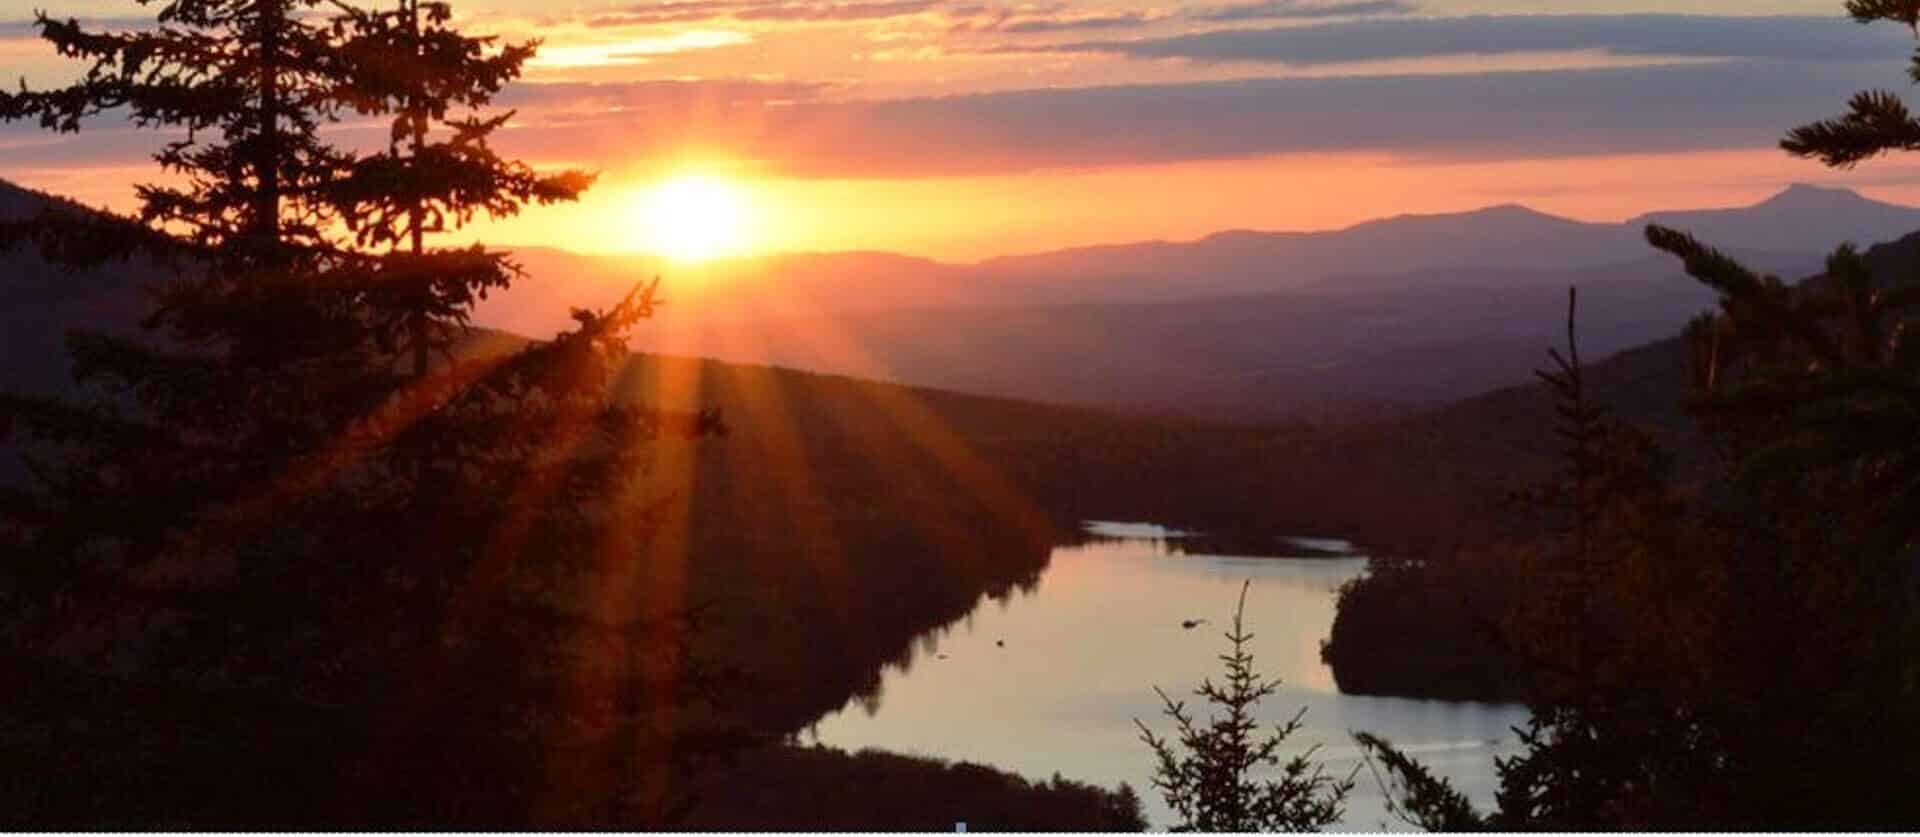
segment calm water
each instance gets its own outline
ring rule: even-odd
[[[820,721],[813,734],[821,743],[853,750],[869,747],[983,763],[1038,779],[1054,774],[1113,787],[1124,780],[1141,793],[1156,829],[1172,823],[1150,786],[1150,754],[1138,739],[1135,717],[1164,734],[1170,730],[1152,686],[1182,699],[1204,677],[1218,674],[1223,630],[1243,581],[1252,580],[1246,611],[1258,668],[1285,681],[1280,692],[1263,703],[1263,713],[1278,724],[1305,706],[1304,728],[1289,741],[1295,753],[1317,744],[1329,771],[1344,775],[1361,762],[1346,731],[1363,730],[1386,736],[1487,806],[1495,786],[1492,758],[1516,749],[1511,729],[1527,717],[1519,706],[1420,701],[1340,695],[1317,652],[1333,621],[1336,588],[1364,571],[1365,559],[1248,558],[1184,553],[1179,534],[1145,525],[1091,524],[1107,540],[1057,549],[1036,590],[1002,601],[983,600],[966,621],[925,639],[911,662],[884,673],[878,699],[853,703]],[[1387,819],[1376,784],[1363,768],[1344,825],[1354,829],[1379,829]],[[1313,539],[1300,544],[1317,551],[1341,547],[1343,542]],[[1205,618],[1209,623],[1187,631],[1182,621]]]

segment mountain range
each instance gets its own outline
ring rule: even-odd
[[[1651,213],[1616,225],[1575,221],[1509,205],[1456,214],[1397,217],[1321,233],[1228,232],[1187,243],[1146,242],[950,264],[889,253],[788,254],[717,262],[683,269],[645,256],[591,256],[544,248],[517,249],[528,278],[482,304],[477,323],[536,337],[566,328],[572,307],[609,304],[641,277],[664,276],[668,306],[635,337],[636,349],[779,366],[1004,397],[1239,421],[1397,413],[1438,405],[1525,380],[1549,347],[1561,341],[1567,287],[1581,288],[1580,336],[1589,357],[1600,357],[1670,335],[1713,301],[1710,294],[1640,242],[1645,223],[1684,228],[1766,270],[1790,277],[1811,274],[1838,241],[1893,239],[1920,228],[1920,209],[1874,201],[1847,191],[1797,185],[1748,208]],[[137,264],[69,276],[29,257],[9,259],[8,304],[0,306],[0,347],[11,357],[58,358],[67,322],[130,327],[138,309]],[[8,364],[0,385],[41,389],[64,384],[64,363]],[[0,183],[0,217],[19,217],[47,197]]]
[[[1825,253],[1846,239],[1869,245],[1920,229],[1920,209],[1871,200],[1849,191],[1797,185],[1749,207],[1651,213],[1619,223],[1582,222],[1509,205],[1462,213],[1395,217],[1328,232],[1225,232],[1185,243],[1151,242],[1072,249],[957,265],[886,253],[789,254],[679,267],[648,257],[583,255],[535,248],[517,251],[531,278],[482,306],[479,322],[533,336],[564,329],[571,305],[609,303],[640,277],[662,275],[670,305],[635,341],[646,350],[790,367],[1002,396],[1245,421],[1429,406],[1525,379],[1562,330],[1566,288],[1582,288],[1581,339],[1596,357],[1668,335],[1711,303],[1711,295],[1641,240],[1648,223],[1683,228],[1763,270],[1794,277],[1818,270]]]

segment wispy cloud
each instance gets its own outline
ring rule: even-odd
[[[1037,89],[955,96],[857,100],[859,83],[742,79],[514,85],[501,100],[521,113],[500,141],[534,159],[588,161],[607,168],[690,149],[758,164],[768,172],[817,177],[913,177],[1101,167],[1298,152],[1357,151],[1451,158],[1522,158],[1765,147],[1783,128],[1837,111],[1854,91],[1898,80],[1911,45],[1901,34],[1811,19],[1590,18],[1553,22],[1574,30],[1601,20],[1636,20],[1607,39],[1574,42],[1535,36],[1512,49],[1576,48],[1737,59],[1606,68],[1297,78]],[[4,170],[137,161],[155,142],[153,135],[114,129],[104,117],[103,127],[57,143],[13,142],[37,134],[26,126],[0,126]],[[1358,40],[1302,52],[1318,63],[1458,53],[1465,45],[1439,36],[1417,49],[1396,40]],[[562,58],[580,62],[640,60],[665,50],[739,41],[728,36],[715,41],[611,39]],[[1627,35],[1652,24],[1659,37]]]
[[[645,63],[659,56],[742,44],[752,41],[752,36],[742,32],[719,30],[680,31],[669,35],[621,38],[591,43],[559,44],[544,45],[530,62],[530,66],[552,68],[611,66]]]
[[[1248,2],[1190,9],[1183,16],[1192,20],[1208,22],[1240,22],[1266,20],[1303,20],[1409,14],[1418,10],[1419,6],[1406,0],[1350,0],[1331,2],[1301,2],[1297,0],[1256,0]]]
[[[1312,78],[1043,90],[883,101],[790,100],[780,104],[737,101],[726,109],[702,105],[683,90],[635,91],[625,114],[586,114],[564,131],[522,130],[513,138],[532,153],[569,159],[630,159],[691,146],[715,150],[791,176],[898,177],[1026,172],[1302,152],[1371,151],[1422,157],[1490,159],[1767,147],[1782,129],[1837,109],[1850,93],[1900,72],[1894,63],[1726,63],[1425,76]]]
[[[1281,79],[1043,90],[879,101],[838,101],[819,85],[751,80],[517,85],[503,101],[522,114],[499,139],[513,154],[610,166],[695,149],[760,165],[768,172],[807,177],[900,177],[1008,173],[1305,152],[1372,151],[1420,157],[1494,159],[1766,147],[1784,128],[1836,110],[1854,90],[1886,81],[1902,68],[1895,62],[1724,63],[1455,75]],[[103,130],[87,130],[63,142],[7,148],[7,168],[38,168],[134,162],[158,143],[153,134],[113,128],[102,118]],[[0,127],[0,142],[39,133],[17,125]],[[383,137],[370,127],[367,142]]]
[[[1019,34],[1126,29],[1145,25],[1158,17],[1143,11],[1121,11],[1091,12],[1079,9],[1065,2],[1050,2],[1013,5],[991,3],[950,4],[942,11],[950,33],[996,33]]]
[[[1911,47],[1911,35],[1890,27],[1862,27],[1835,17],[1733,17],[1662,15],[1533,15],[1398,19],[1381,18],[1302,26],[1223,30],[1121,41],[1086,41],[1058,44],[1007,44],[992,49],[1001,52],[1100,53],[1147,59],[1181,59],[1198,62],[1252,62],[1299,66],[1480,55],[1588,51],[1641,57],[1744,58],[1807,61],[1841,61],[1896,54]],[[1221,7],[1220,14],[1250,14],[1235,7]]]
[[[631,82],[576,82],[524,83],[510,86],[494,101],[501,106],[521,109],[532,115],[548,110],[598,113],[632,111],[661,116],[680,116],[691,110],[742,107],[776,107],[817,99],[836,86],[825,82],[742,79],[703,79],[695,80],[655,80]]]
[[[786,22],[840,22],[889,19],[923,14],[941,6],[944,0],[868,0],[840,3],[794,2],[787,0],[684,0],[680,2],[638,5],[594,15],[586,20],[587,25],[594,27],[636,26],[720,20]]]
[[[1091,11],[1061,3],[1048,5],[1004,6],[949,6],[946,10],[954,32],[1025,34],[1039,34],[1084,31],[1138,29],[1161,23],[1193,22],[1214,23],[1272,20],[1311,20],[1405,14],[1418,8],[1407,0],[1255,0],[1234,4],[1189,6],[1155,10]]]
[[[1067,16],[1048,18],[1032,18],[1011,20],[993,27],[992,31],[1015,33],[1041,33],[1138,27],[1150,22],[1154,19],[1143,13],[1122,13],[1118,14]]]

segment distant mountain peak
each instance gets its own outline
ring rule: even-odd
[[[1753,208],[1797,208],[1826,207],[1838,205],[1886,205],[1843,187],[1828,187],[1805,183],[1795,183],[1758,204]]]
[[[1534,215],[1547,215],[1548,213],[1542,212],[1520,203],[1514,202],[1508,202],[1488,206],[1476,211],[1466,214],[1511,214]]]
[[[1510,202],[1495,205],[1473,212],[1465,213],[1470,216],[1489,217],[1516,220],[1542,221],[1560,223],[1581,223],[1572,219],[1544,211],[1519,203]]]
[[[1581,222],[1535,209],[1521,204],[1511,202],[1460,211],[1404,214],[1358,223],[1344,231],[1354,231],[1369,229],[1391,229],[1408,225],[1450,225],[1479,222],[1517,223],[1582,226]]]

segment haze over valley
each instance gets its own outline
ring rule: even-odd
[[[646,257],[590,257],[539,249],[519,250],[529,281],[480,306],[479,321],[525,335],[561,329],[571,305],[615,298],[632,275],[660,275],[670,303],[634,345],[652,351],[776,365],[1000,396],[1245,421],[1395,411],[1438,404],[1528,379],[1545,349],[1561,337],[1566,287],[1578,286],[1586,296],[1582,325],[1586,350],[1598,357],[1670,335],[1713,303],[1713,295],[1666,259],[1648,252],[1639,231],[1653,222],[1687,228],[1759,269],[1790,277],[1814,273],[1837,235],[1871,245],[1920,228],[1920,209],[1872,201],[1849,191],[1799,185],[1750,207],[1651,213],[1620,224],[1581,223],[1509,205],[1452,215],[1395,217],[1329,233],[1223,232],[1194,242],[1125,244],[953,264],[878,253],[773,256],[692,266]]]

